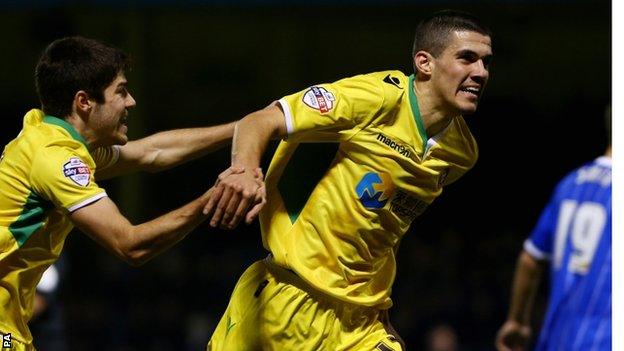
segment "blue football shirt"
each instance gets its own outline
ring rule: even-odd
[[[611,259],[612,255],[611,226],[611,158],[600,157],[567,175],[558,185],[550,201],[544,210],[534,230],[524,245],[525,250],[536,259],[548,259],[551,264],[549,305],[535,350],[596,351],[611,350]]]

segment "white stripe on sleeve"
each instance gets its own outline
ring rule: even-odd
[[[69,213],[70,212],[74,212],[74,211],[90,204],[102,198],[107,196],[106,192],[102,190],[102,192],[95,195],[87,199],[68,208]]]
[[[278,102],[282,108],[283,111],[285,116],[285,121],[287,129],[287,135],[291,135],[294,131],[294,122],[291,108],[286,100],[282,98],[282,99],[278,100]]]
[[[529,255],[538,260],[549,260],[551,259],[551,255],[547,253],[542,251],[536,247],[530,239],[526,239],[524,243],[524,249]]]

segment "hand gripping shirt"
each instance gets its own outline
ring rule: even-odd
[[[462,116],[455,117],[445,130],[432,138],[426,136],[413,87],[413,76],[409,77],[398,71],[387,71],[352,77],[329,84],[322,84],[282,98],[279,103],[285,115],[288,137],[279,144],[268,171],[266,181],[268,201],[261,214],[263,244],[272,254],[277,263],[296,272],[299,276],[324,293],[355,304],[387,309],[392,305],[390,294],[395,275],[395,255],[401,238],[412,222],[441,192],[443,186],[457,179],[475,164],[477,156],[477,145]]]
[[[68,214],[105,196],[105,191],[97,186],[93,178],[96,167],[106,167],[116,162],[119,152],[115,147],[101,148],[89,153],[84,139],[64,120],[45,115],[42,111],[34,109],[26,114],[21,133],[5,147],[0,164],[0,332],[11,333],[13,338],[24,343],[29,343],[33,340],[26,324],[31,316],[36,286],[45,270],[58,258],[67,235],[72,228]]]

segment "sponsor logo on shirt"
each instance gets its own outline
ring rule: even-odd
[[[91,173],[90,168],[80,159],[76,157],[71,157],[68,162],[63,165],[63,172],[64,176],[70,179],[77,184],[81,186],[85,187],[89,184]]]
[[[396,142],[390,138],[381,133],[379,133],[377,137],[377,140],[385,144],[402,155],[409,158],[411,155],[411,151],[405,146]]]
[[[392,198],[390,202],[390,211],[398,216],[403,220],[409,223],[421,214],[423,213],[426,208],[429,204],[423,201],[409,195],[403,191],[398,190]]]
[[[374,209],[379,209],[384,207],[392,195],[394,188],[390,175],[386,173],[367,172],[356,186],[356,193],[360,201],[365,208]]]
[[[326,113],[333,109],[335,100],[335,96],[329,91],[322,87],[313,86],[305,92],[303,96],[303,102],[308,106],[321,112],[322,113]]]
[[[447,168],[440,172],[440,175],[438,179],[438,187],[440,188],[444,186],[446,179],[449,173],[449,169]]]

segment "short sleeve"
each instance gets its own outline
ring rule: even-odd
[[[540,260],[551,259],[552,255],[556,221],[558,213],[558,204],[553,198],[543,211],[536,225],[531,234],[524,244],[524,249],[533,257]]]
[[[91,153],[91,155],[95,163],[96,167],[96,172],[101,171],[113,165],[118,161],[120,152],[120,145],[112,145],[114,146],[102,147],[98,148]]]
[[[369,74],[343,79],[333,83],[316,85],[283,98],[278,101],[284,111],[289,139],[293,139],[305,141],[312,141],[332,139],[338,140],[349,137],[355,133],[378,115],[383,106],[386,90],[380,85],[381,80],[373,74]]]
[[[39,151],[34,157],[31,169],[31,183],[35,192],[59,208],[63,208],[71,212],[98,200],[107,194],[95,183],[93,175],[94,162],[88,154],[79,152],[66,147],[58,146],[50,146]]]

